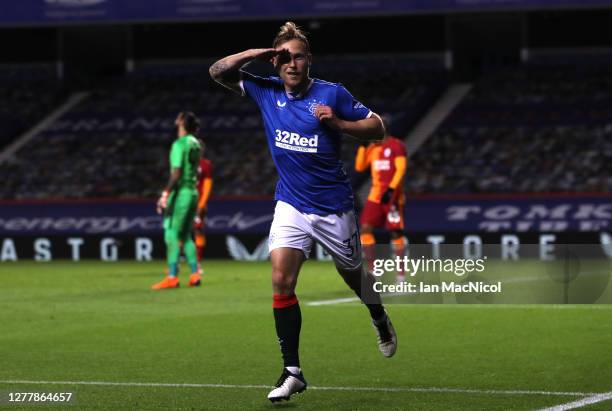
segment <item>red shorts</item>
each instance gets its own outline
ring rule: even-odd
[[[404,224],[403,205],[396,202],[390,202],[386,204],[378,203],[368,200],[365,204],[364,208],[362,211],[360,221],[361,225],[370,225],[374,227],[380,227],[384,225],[385,229],[392,231],[404,230]]]

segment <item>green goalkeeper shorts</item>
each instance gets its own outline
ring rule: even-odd
[[[173,190],[168,199],[168,205],[164,213],[164,218],[163,225],[165,230],[173,229],[177,231],[181,239],[191,236],[194,220],[197,210],[198,194],[196,188],[181,188]]]

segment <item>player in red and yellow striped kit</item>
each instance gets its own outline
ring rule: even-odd
[[[200,276],[202,273],[201,262],[206,242],[206,238],[204,232],[204,221],[206,213],[208,199],[209,199],[213,184],[212,171],[212,164],[210,160],[205,157],[205,144],[200,140],[201,148],[201,158],[199,163],[198,172],[197,188],[199,197],[196,216],[194,223],[194,237],[197,251],[198,271]]]
[[[404,234],[404,220],[403,209],[405,202],[403,183],[407,165],[407,158],[406,149],[403,141],[386,133],[385,137],[381,142],[359,147],[355,162],[355,170],[362,173],[369,167],[371,171],[372,184],[367,201],[362,212],[360,221],[361,227],[361,241],[366,260],[370,263],[374,255],[375,238],[373,232],[374,228],[384,226],[391,234],[391,240],[395,254],[401,257],[406,253],[407,240]],[[398,273],[398,281],[403,281],[404,273]]]

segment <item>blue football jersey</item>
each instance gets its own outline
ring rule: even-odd
[[[285,91],[282,80],[278,77],[259,77],[243,71],[241,85],[243,92],[257,103],[262,114],[269,148],[279,175],[275,198],[290,204],[301,212],[325,215],[347,211],[354,207],[354,198],[348,177],[340,160],[341,134],[320,122],[314,113],[316,105],[326,105],[331,107],[337,117],[350,121],[360,120],[371,116],[372,112],[357,100],[340,84],[313,79],[309,87],[300,95],[293,96]]]

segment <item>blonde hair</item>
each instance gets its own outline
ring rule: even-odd
[[[279,45],[291,40],[295,39],[299,40],[304,43],[308,52],[310,52],[310,47],[309,42],[305,34],[301,29],[301,28],[294,23],[290,21],[281,26],[278,33],[274,39],[272,47],[275,48]]]

